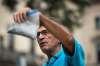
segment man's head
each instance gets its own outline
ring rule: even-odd
[[[43,52],[46,53],[50,51],[54,50],[58,47],[60,46],[60,41],[51,34],[44,26],[40,26],[40,28],[38,30],[37,39],[40,47]]]

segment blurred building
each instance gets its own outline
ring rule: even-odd
[[[11,17],[13,13],[9,12],[1,3],[2,0],[0,0],[0,66],[14,66],[18,65],[15,63],[17,63],[17,59],[21,58],[19,57],[26,59],[28,66],[40,66],[43,62],[45,60],[43,60],[45,56],[44,56],[39,48],[37,43],[25,37],[20,36],[16,35],[8,34],[7,32],[7,28],[8,24],[13,23],[8,20],[12,18]],[[99,66],[100,62],[100,5],[98,4],[94,4],[86,8],[83,16],[81,20],[82,21],[81,24],[82,24],[81,28],[78,28],[74,30],[74,34],[77,39],[81,42],[83,47],[85,51],[86,56],[86,60],[87,66]],[[15,8],[18,9],[22,8],[25,4],[26,3],[21,1],[23,0],[17,0],[20,1],[18,6]]]
[[[38,45],[36,41],[28,39],[28,38],[21,36],[9,34],[7,32],[8,24],[9,24],[13,23],[12,18],[13,12],[11,12],[6,8],[2,5],[2,0],[0,0],[0,66],[24,66],[22,65],[27,66],[40,66],[44,60],[43,59],[45,58],[44,55],[38,47]],[[25,6],[25,1],[23,2],[22,0],[18,0],[19,3],[16,7],[16,9],[19,9]]]
[[[82,21],[81,24],[82,24],[81,28],[75,30],[75,35],[79,40],[82,44],[82,45],[84,48],[86,54],[86,58],[87,66],[100,66],[100,4],[94,4],[86,8],[83,16],[81,20]]]

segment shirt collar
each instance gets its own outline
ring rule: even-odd
[[[48,64],[52,64],[60,57],[63,52],[62,48],[61,50],[60,50],[52,57],[50,59],[47,63]]]

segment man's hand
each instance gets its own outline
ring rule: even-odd
[[[31,9],[27,7],[25,8],[24,8],[16,12],[13,16],[15,22],[20,23],[24,22],[27,18],[27,15],[26,15],[29,10],[31,10]]]
[[[16,12],[13,17],[13,18],[16,23],[12,24],[10,27],[9,25],[8,32],[9,33],[20,35],[25,36],[32,39],[36,39],[37,35],[37,30],[39,26],[39,15],[37,11],[36,15],[34,10],[33,9],[31,14],[31,9],[29,8],[23,8],[25,9],[21,9],[21,10]],[[32,16],[30,19],[26,20],[28,17],[28,16]],[[15,24],[17,23],[21,23],[19,24]],[[29,12],[30,12],[30,13],[29,14]],[[35,14],[35,15],[34,16],[34,14]],[[23,22],[24,22],[24,23],[23,24]]]

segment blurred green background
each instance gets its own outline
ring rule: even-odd
[[[41,51],[38,46],[37,41],[28,39],[28,38],[21,36],[9,34],[8,35],[7,30],[8,24],[11,24],[12,22],[12,15],[17,11],[25,7],[29,7],[33,9],[37,9],[43,13],[49,16],[54,17],[62,22],[62,24],[70,29],[70,31],[72,31],[75,37],[81,42],[85,52],[86,62],[87,66],[100,66],[100,1],[98,0],[0,0],[0,66],[41,66],[41,64],[47,60],[47,58]]]

